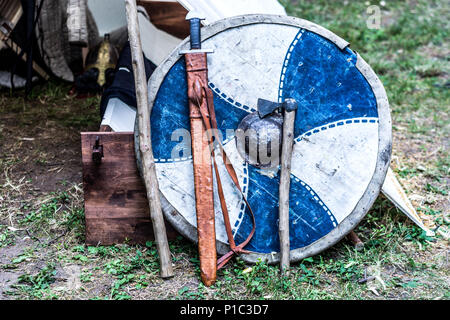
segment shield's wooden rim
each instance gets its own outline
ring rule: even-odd
[[[376,169],[363,195],[353,210],[338,226],[325,236],[305,247],[290,251],[290,260],[294,262],[317,254],[335,244],[359,224],[371,207],[378,196],[385,179],[390,163],[392,144],[392,126],[388,100],[385,90],[381,82],[369,65],[357,54],[356,67],[366,79],[371,87],[377,100],[379,123],[379,136]],[[348,47],[349,43],[325,28],[303,19],[288,16],[270,15],[261,15],[246,15],[223,19],[203,28],[202,29],[202,41],[214,36],[219,33],[235,27],[263,23],[287,25],[305,29],[315,33],[331,41],[342,50]],[[165,77],[172,67],[180,58],[179,51],[189,49],[189,38],[186,38],[166,59],[154,72],[148,83],[149,91],[149,107],[151,113],[156,96]],[[186,219],[173,208],[160,192],[163,209],[165,217],[179,233],[192,241],[197,243],[197,233],[196,228],[189,224]],[[254,263],[260,260],[270,263],[279,263],[279,253],[275,252],[268,254],[256,253],[242,254],[241,258],[247,262]],[[135,134],[135,143],[138,166],[140,167],[138,126],[136,121]],[[222,254],[226,253],[229,249],[227,244],[217,241],[217,251]]]

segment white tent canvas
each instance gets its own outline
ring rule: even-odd
[[[127,23],[125,14],[125,2],[122,0],[108,0],[107,8],[105,11],[105,0],[88,0],[87,3],[89,9],[94,17],[100,35],[107,33],[120,28],[126,26]]]
[[[205,18],[204,23],[209,24],[221,19],[234,16],[248,14],[271,14],[286,15],[286,12],[283,6],[276,0],[229,0],[225,1],[221,0],[179,0],[178,2],[184,6],[189,11],[195,11]]]

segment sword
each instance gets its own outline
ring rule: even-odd
[[[202,281],[206,286],[210,286],[216,281],[217,267],[217,260],[215,226],[214,196],[213,193],[213,177],[210,144],[207,136],[207,132],[202,115],[209,115],[207,98],[204,90],[208,85],[207,62],[207,54],[214,51],[201,49],[201,36],[200,25],[202,17],[196,13],[191,11],[185,19],[190,21],[190,50],[181,51],[180,54],[184,54],[185,58],[187,77],[189,105],[191,140],[193,164],[197,222],[198,242],[201,276]]]

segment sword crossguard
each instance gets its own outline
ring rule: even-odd
[[[179,53],[181,55],[188,54],[205,53],[214,53],[214,49],[195,49],[191,50],[180,50]]]

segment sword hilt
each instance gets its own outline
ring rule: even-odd
[[[190,21],[190,40],[191,50],[196,50],[201,49],[201,21],[206,19],[194,11],[190,11],[186,17],[187,18],[185,19]]]
[[[190,19],[190,41],[191,49],[193,50],[197,49],[201,49],[201,30],[200,26],[201,20],[197,18],[193,18],[195,19]]]

